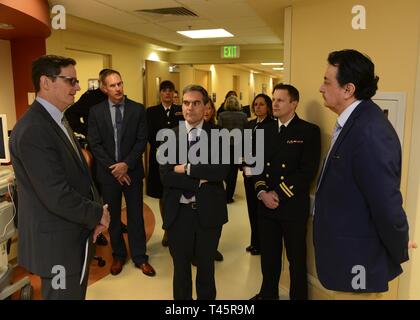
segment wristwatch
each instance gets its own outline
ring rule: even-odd
[[[185,164],[184,167],[184,173],[187,174],[188,170],[187,172],[188,168],[188,164]]]

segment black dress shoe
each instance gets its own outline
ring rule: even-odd
[[[168,247],[168,242],[167,233],[165,232],[163,237],[162,240],[162,246],[167,247]]]
[[[101,233],[100,233],[97,238],[96,241],[97,244],[102,246],[106,246],[108,243],[108,241],[105,236]]]
[[[215,261],[223,261],[224,258],[222,254],[221,254],[217,249],[215,257]]]
[[[127,226],[127,225],[121,222],[121,232],[124,233],[128,233]]]
[[[253,247],[250,252],[252,256],[253,255],[260,255],[260,251],[257,247]]]
[[[279,300],[279,299],[278,295],[277,297],[264,297],[259,293],[257,294],[249,300]]]
[[[255,246],[249,245],[251,246],[246,247],[246,251],[249,252],[251,252],[254,247]]]
[[[257,294],[248,300],[263,300],[262,296],[258,293],[259,294]]]

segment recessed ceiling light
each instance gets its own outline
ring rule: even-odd
[[[261,65],[267,65],[265,66],[270,65],[278,65],[282,66],[284,64],[281,62],[277,62],[279,63],[272,62],[274,63],[261,63]]]
[[[210,38],[218,38],[233,37],[235,36],[224,29],[203,29],[201,30],[192,30],[178,31],[176,32],[187,37],[195,39]]]
[[[275,67],[271,69],[278,71],[283,71],[284,69],[284,67]]]
[[[0,23],[0,29],[9,30],[15,29],[14,28],[14,26],[10,24],[6,23]]]

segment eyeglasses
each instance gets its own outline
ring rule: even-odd
[[[68,82],[73,87],[79,84],[79,80],[76,78],[67,76],[59,75],[51,75],[47,77],[56,78],[61,78]]]
[[[201,100],[197,100],[193,101],[183,100],[183,105],[186,105],[184,106],[189,107],[191,104],[194,107],[196,107],[202,104],[203,102]]]

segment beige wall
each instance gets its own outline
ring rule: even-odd
[[[16,116],[14,94],[14,90],[13,77],[11,55],[10,45],[10,41],[6,40],[0,40],[0,65],[1,75],[3,80],[2,84],[0,88],[0,114],[6,114],[7,118],[8,126],[9,130],[11,130],[16,122]]]
[[[410,154],[412,123],[414,107],[414,98],[418,57],[420,8],[420,0],[406,0],[397,4],[391,1],[363,0],[356,2],[366,7],[367,13],[367,30],[353,30],[351,23],[353,17],[351,13],[352,7],[355,3],[349,0],[338,1],[334,0],[312,0],[297,3],[293,8],[291,59],[291,83],[299,88],[302,98],[298,112],[302,117],[318,124],[322,129],[323,155],[327,152],[336,115],[323,106],[323,102],[318,90],[321,84],[327,63],[326,58],[330,51],[348,48],[353,48],[368,54],[376,64],[376,72],[380,78],[379,85],[379,92],[405,92],[407,98],[403,152],[403,165],[401,189],[405,199],[407,191],[408,163]],[[413,269],[419,270],[410,274],[405,273],[402,277],[399,290],[395,284],[388,297],[396,298],[399,291],[402,298],[413,297],[419,298],[420,287],[420,264]],[[412,223],[415,219],[415,210],[406,212],[411,226],[410,236],[418,242],[419,236]],[[417,287],[410,289],[412,295],[402,294],[408,292],[408,282]],[[316,278],[316,271],[311,267],[310,274]],[[405,264],[404,269],[416,259],[412,258],[410,262]],[[417,253],[411,251],[412,257]]]
[[[142,70],[145,64],[145,60],[160,60],[167,61],[167,53],[155,52],[153,44],[146,41],[140,37],[108,27],[70,16],[67,17],[67,30],[53,30],[52,34],[47,40],[47,54],[54,54],[65,55],[69,53],[69,49],[88,52],[100,55],[106,55],[110,57],[110,67],[117,70],[121,73],[124,83],[125,92],[129,98],[139,102],[143,102],[143,81]],[[97,74],[99,70],[96,62],[93,66],[88,66],[83,72],[87,74]]]
[[[179,86],[179,80],[180,76],[179,73],[169,73],[169,63],[161,61],[146,61],[147,97],[147,107],[155,105],[160,103],[158,82],[156,80],[159,76],[160,80],[159,83],[165,80],[169,80],[173,82],[175,86],[176,90],[180,91]]]
[[[76,65],[77,76],[81,90],[76,93],[75,100],[76,102],[84,92],[88,90],[88,79],[98,79],[98,74],[104,67],[104,56],[101,54],[92,53],[74,50],[65,49],[65,55],[71,57],[76,60],[77,64]]]

